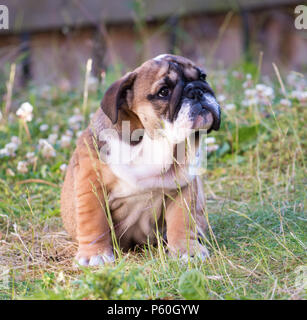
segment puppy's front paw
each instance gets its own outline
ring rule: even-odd
[[[95,266],[104,265],[105,263],[109,263],[114,261],[115,259],[113,254],[109,255],[110,254],[98,254],[100,255],[96,255],[89,257],[82,256],[78,258],[76,256],[76,260],[77,264],[75,265],[88,266]]]
[[[195,249],[193,253],[187,253],[189,252],[180,255],[181,259],[185,262],[188,262],[190,258],[195,259],[200,259],[203,263],[210,256],[209,252],[206,247],[202,246],[201,245],[199,249],[198,247],[196,251]]]
[[[184,262],[188,262],[189,259],[194,258],[202,260],[200,261],[204,261],[210,256],[209,252],[205,246],[200,244],[198,241],[192,240],[187,244],[183,245],[168,246],[169,248],[169,255],[172,257],[176,257],[184,261]]]
[[[106,263],[110,263],[115,261],[114,255],[112,251],[110,250],[107,251],[103,250],[103,251],[98,249],[96,250],[80,250],[80,247],[79,250],[75,258],[76,264],[77,267],[78,265],[85,266],[96,266],[103,265]]]

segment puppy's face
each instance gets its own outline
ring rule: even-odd
[[[153,138],[156,129],[165,129],[167,134],[172,134],[181,140],[186,138],[186,133],[192,130],[206,129],[207,131],[218,130],[220,125],[220,107],[216,100],[213,92],[206,81],[206,74],[188,59],[179,56],[169,55],[162,55],[146,62],[135,70],[114,83],[108,90],[105,95],[101,105],[104,112],[111,120],[113,124],[118,124],[124,120],[129,120],[132,124],[132,128],[144,128],[147,133]]]

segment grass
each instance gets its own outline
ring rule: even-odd
[[[241,103],[244,93],[242,86],[247,69],[252,73],[252,79],[257,80],[257,66],[240,64],[236,69],[243,75],[243,79],[234,76],[232,70],[222,73],[210,73],[210,80],[218,94],[226,95],[226,101],[236,103],[236,109],[223,111],[223,122],[221,130],[213,134],[220,148],[209,156],[207,173],[203,179],[207,200],[206,211],[209,221],[207,244],[211,257],[204,263],[198,260],[191,260],[186,263],[166,256],[163,249],[150,246],[139,248],[126,254],[114,264],[95,269],[83,268],[77,271],[72,265],[72,260],[77,248],[64,231],[61,221],[59,206],[60,190],[64,175],[60,168],[61,164],[67,163],[74,149],[75,133],[69,146],[64,148],[58,142],[54,145],[56,157],[46,159],[37,148],[39,139],[47,138],[53,125],[58,125],[59,139],[69,127],[68,119],[72,116],[74,107],[83,111],[82,90],[67,93],[55,88],[42,91],[35,87],[13,94],[12,100],[17,106],[28,100],[34,107],[34,118],[28,125],[31,137],[31,142],[17,118],[3,119],[0,123],[0,150],[15,135],[22,140],[15,157],[0,157],[0,275],[0,299],[258,299],[306,299],[307,293],[303,281],[297,281],[299,268],[306,265],[307,228],[306,203],[306,125],[307,106],[293,99],[291,108],[281,104],[280,82],[272,77],[275,96],[270,106],[254,105],[245,108]],[[99,89],[89,92],[86,106],[89,112],[96,111],[103,92]],[[19,161],[25,160],[25,154],[30,151],[35,152],[37,159],[34,164],[29,164],[27,173],[21,173],[16,170]],[[113,81],[114,74],[109,70],[103,89]],[[50,125],[47,131],[39,130],[42,123]],[[293,89],[285,84],[287,94]]]

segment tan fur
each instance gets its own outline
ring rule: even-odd
[[[164,76],[168,69],[167,61],[155,62],[151,60],[135,70],[137,76],[133,88],[128,90],[126,106],[122,107],[118,114],[118,122],[114,125],[101,109],[97,111],[91,124],[77,141],[77,147],[73,154],[68,167],[61,195],[61,213],[65,228],[72,237],[77,240],[79,247],[76,259],[88,259],[99,254],[112,255],[112,248],[111,233],[108,218],[108,208],[109,208],[116,235],[121,247],[128,250],[131,245],[145,243],[149,240],[154,243],[156,231],[164,232],[162,226],[166,226],[168,245],[171,252],[183,254],[196,254],[200,252],[206,254],[206,249],[199,244],[197,238],[198,231],[204,231],[205,225],[203,210],[203,199],[201,183],[197,183],[197,179],[187,184],[183,183],[183,187],[178,193],[175,182],[173,188],[166,190],[161,189],[138,191],[128,191],[129,197],[119,197],[117,192],[125,191],[126,185],[112,171],[109,166],[100,160],[99,155],[100,142],[96,139],[103,128],[114,128],[119,132],[121,121],[129,119],[132,124],[132,129],[143,128],[149,132],[161,125],[161,114],[167,114],[167,110],[162,105],[160,110],[155,110],[145,97],[152,92],[153,87]],[[192,78],[196,73],[193,63],[187,59],[175,57],[184,67],[184,71]],[[172,73],[172,77],[176,76]]]

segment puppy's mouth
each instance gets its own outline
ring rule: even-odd
[[[220,110],[219,106],[216,107],[213,105],[206,104],[208,105],[197,104],[192,107],[192,121],[193,123],[192,128],[195,130],[199,130],[203,129],[207,131],[207,133],[208,133],[213,130],[218,130],[220,126]]]
[[[201,101],[201,105],[202,109],[204,109],[205,118],[209,120],[210,116],[213,118],[212,125],[210,129],[207,131],[215,130],[219,130],[220,126],[221,118],[221,114],[220,107],[216,99],[211,93],[207,92],[205,93],[204,93]]]
[[[199,82],[195,82],[187,85],[184,90],[183,94],[185,101],[191,105],[190,113],[190,117],[193,122],[193,129],[206,129],[208,133],[212,130],[218,130],[220,127],[221,118],[221,114],[220,107],[216,99],[212,89],[207,85]]]
[[[214,96],[209,93],[204,93],[200,101],[193,105],[192,108],[193,128],[197,130],[200,129],[206,129],[208,134],[212,130],[218,130],[220,127],[221,118],[220,113],[220,107],[216,100]]]
[[[213,116],[212,113],[211,113],[207,111],[202,111],[201,113],[194,118],[193,124],[193,128],[198,131],[198,130],[202,129],[206,129],[207,131],[212,130],[214,122]]]

